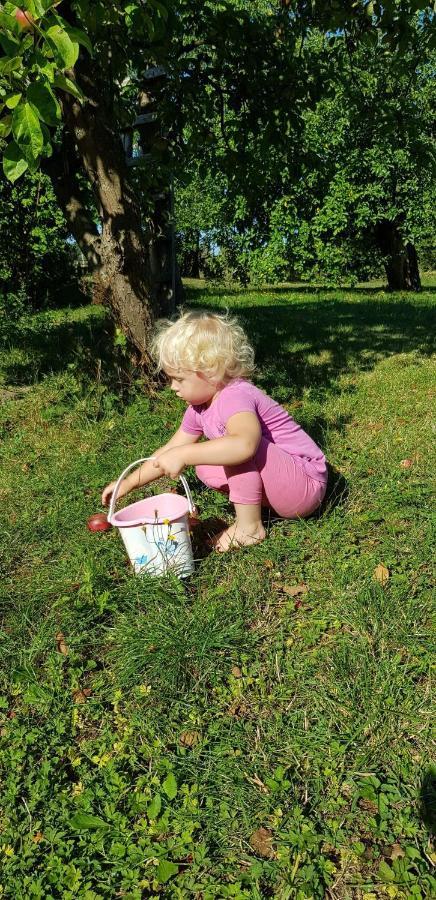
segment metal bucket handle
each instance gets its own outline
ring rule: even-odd
[[[157,459],[153,456],[142,458],[130,463],[119,477],[116,483],[110,502],[108,514],[108,521],[111,522],[111,519],[114,513],[119,488],[123,479],[132,468],[146,461]],[[188,503],[190,515],[195,512],[195,508],[189,486],[184,476],[180,474],[179,478],[185,491]]]

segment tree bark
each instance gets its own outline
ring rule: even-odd
[[[151,371],[152,364],[149,352],[149,341],[154,319],[159,310],[152,291],[147,238],[141,218],[140,206],[128,181],[128,173],[121,136],[114,130],[109,98],[105,98],[105,86],[84,55],[75,68],[87,101],[80,103],[69,92],[62,95],[63,116],[65,132],[63,153],[54,153],[53,161],[48,161],[48,171],[72,232],[86,258],[93,280],[95,298],[109,307],[115,321],[121,328],[134,348],[138,362],[147,370]],[[88,198],[84,198],[77,177],[79,173],[85,175],[92,191],[98,225],[94,224]]]
[[[383,220],[377,224],[376,233],[376,242],[384,257],[384,263],[389,289],[393,291],[420,290],[421,286],[417,253],[413,244],[404,242],[398,223],[387,220]]]
[[[414,291],[421,291],[422,287],[420,276],[418,257],[415,246],[411,242],[407,242],[406,245],[408,269],[408,280],[410,284],[410,289]]]

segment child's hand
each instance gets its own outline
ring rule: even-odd
[[[105,506],[109,505],[111,498],[117,482],[113,481],[104,488],[101,499],[102,501],[102,505]]]
[[[177,447],[172,449],[165,451],[156,458],[153,463],[154,468],[160,468],[164,474],[176,480],[186,466],[186,464],[183,453],[183,448]]]

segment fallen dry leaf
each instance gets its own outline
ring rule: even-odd
[[[299,596],[308,592],[308,587],[306,584],[302,583],[294,586],[290,586],[284,585],[282,589],[285,594],[291,597]]]
[[[405,853],[399,844],[395,842],[388,850],[388,857],[393,860],[404,857]]]
[[[197,731],[186,731],[181,733],[180,738],[180,745],[190,748],[198,744],[201,739],[201,733]]]
[[[32,840],[34,843],[38,843],[42,841],[44,837],[43,833],[40,830],[33,835]]]
[[[237,718],[244,718],[248,716],[250,711],[250,707],[247,703],[240,699],[237,699],[229,706],[227,711],[230,716]]]
[[[383,564],[379,564],[374,570],[373,574],[373,578],[383,586],[387,584],[390,576],[389,569],[384,566]]]
[[[287,596],[294,597],[307,593],[309,589],[307,585],[303,583],[296,585],[291,586],[284,584],[280,582],[274,581],[271,586],[275,590],[282,593],[286,594]]]
[[[413,464],[413,460],[408,458],[404,459],[400,462],[400,467],[403,468],[408,468],[412,466]]]
[[[268,569],[272,569],[273,567],[273,563],[270,559],[266,559],[264,562],[264,567]]]
[[[274,857],[274,851],[272,846],[273,836],[271,832],[268,829],[261,827],[252,834],[249,840],[250,845],[256,854],[264,858],[270,858]]]
[[[75,704],[81,704],[85,703],[87,699],[91,694],[92,692],[90,688],[85,688],[82,690],[77,690],[73,692],[73,700]]]
[[[231,670],[231,674],[236,678],[241,678],[242,676],[242,672],[241,670],[237,665],[233,666]]]
[[[368,812],[376,814],[378,811],[378,804],[373,801],[365,798],[361,798],[358,802],[359,807],[364,810]]]
[[[65,656],[68,655],[69,649],[65,641],[64,633],[58,632],[55,637],[58,652]]]

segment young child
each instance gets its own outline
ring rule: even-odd
[[[261,516],[262,506],[269,507],[282,518],[308,517],[320,504],[326,491],[327,473],[325,457],[314,442],[280,405],[255,386],[250,379],[254,369],[254,353],[242,328],[230,316],[201,311],[183,313],[176,322],[161,322],[154,340],[153,350],[159,370],[163,370],[169,378],[171,388],[187,405],[180,427],[165,445],[154,451],[155,460],[148,461],[121,483],[119,497],[164,475],[177,478],[186,466],[195,466],[198,478],[208,486],[228,494],[235,509],[235,522],[213,540],[214,547],[221,552],[240,546],[258,543],[266,537]],[[114,481],[103,490],[102,504],[108,504],[115,485]],[[199,443],[202,436],[208,440]]]

